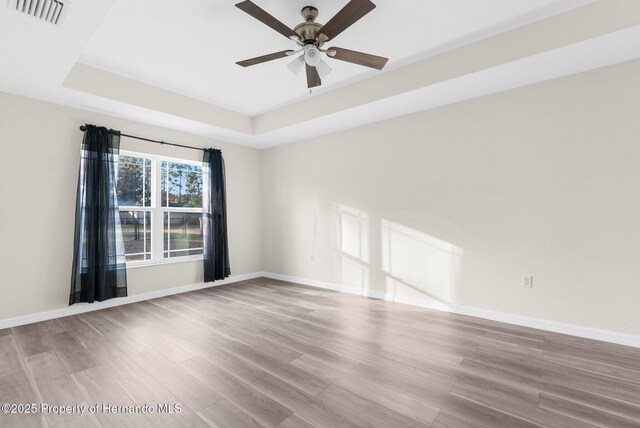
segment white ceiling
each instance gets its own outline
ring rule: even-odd
[[[237,61],[287,49],[295,48],[295,44],[234,6],[235,1],[185,0],[116,0],[109,13],[85,49],[80,59],[83,63],[215,104],[247,115],[254,116],[277,107],[309,96],[304,73],[296,78],[285,65],[292,59],[285,58],[247,68],[236,65]],[[389,57],[389,69],[417,60],[445,47],[474,40],[519,26],[583,3],[578,0],[377,0],[375,9],[328,44]],[[293,27],[303,21],[299,11],[309,3],[319,9],[318,22],[325,23],[346,4],[347,0],[296,0],[280,1],[254,0],[257,4],[287,25]],[[324,80],[320,92],[332,89],[338,85],[363,79],[379,72],[367,68],[331,59],[326,60],[334,70]]]
[[[15,0],[0,0],[0,91],[168,127],[259,148],[270,147],[543,81],[640,57],[640,1],[576,0],[376,0],[377,8],[334,40],[337,46],[388,56],[391,60],[383,72],[328,59],[334,70],[323,82],[323,86],[309,95],[303,76],[295,78],[286,67],[287,58],[244,69],[235,65],[236,61],[293,47],[290,41],[233,6],[238,0],[74,0],[56,27],[2,6]],[[277,2],[253,1],[291,27],[300,22],[299,10],[309,3],[319,8],[318,22],[327,22],[348,0],[292,0]]]

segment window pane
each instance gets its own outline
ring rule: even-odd
[[[123,237],[125,246],[126,262],[134,261],[151,260],[151,213],[144,211],[120,211],[120,219],[123,232]]]
[[[151,160],[146,158],[127,156],[120,156],[118,164],[118,173],[117,190],[118,202],[120,206],[140,206],[149,207],[151,204]]]
[[[198,213],[164,212],[164,258],[170,258],[184,256],[203,254],[203,243],[202,214]]]
[[[163,207],[191,207],[198,208],[202,207],[202,166],[164,161],[163,160],[161,173],[162,187],[162,195],[161,202]]]

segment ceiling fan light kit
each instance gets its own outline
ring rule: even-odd
[[[235,6],[295,42],[298,46],[298,50],[288,50],[265,55],[237,62],[240,66],[247,67],[276,59],[303,53],[288,64],[288,68],[297,76],[305,65],[308,89],[321,85],[321,80],[331,71],[331,67],[323,60],[322,54],[326,54],[330,58],[352,63],[380,70],[384,67],[388,60],[387,58],[336,47],[325,49],[321,48],[326,42],[333,39],[376,7],[370,0],[351,0],[331,19],[323,25],[315,21],[318,15],[318,9],[312,6],[306,6],[300,11],[304,21],[291,29],[249,0],[237,4]]]
[[[305,47],[304,60],[307,65],[315,67],[319,64],[322,60],[319,49],[315,45],[311,44],[307,44]]]
[[[303,67],[305,63],[304,58],[304,56],[301,56],[297,57],[292,61],[288,64],[288,67],[294,75],[298,76],[302,70]]]

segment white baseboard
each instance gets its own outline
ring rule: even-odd
[[[83,303],[54,310],[10,318],[0,320],[0,329],[13,327],[122,305],[216,286],[263,277],[296,283],[326,289],[344,292],[432,309],[439,310],[487,319],[522,326],[624,345],[640,348],[640,336],[577,325],[545,320],[479,308],[448,304],[432,299],[422,299],[368,290],[364,291],[358,288],[286,275],[267,272],[256,272],[248,274],[233,276],[223,280],[210,283],[200,283],[153,291],[91,304]]]
[[[196,290],[219,286],[231,283],[262,277],[262,272],[255,272],[255,273],[233,276],[219,281],[207,283],[200,283],[147,292],[90,304],[86,303],[81,303],[59,309],[5,319],[0,320],[0,329],[8,328],[78,314],[132,303]]]
[[[422,299],[396,295],[330,283],[268,272],[262,272],[262,276],[269,278],[332,290],[344,292],[406,304],[481,318],[522,326],[591,339],[603,341],[640,348],[640,336],[595,328],[540,319],[485,309],[449,304],[433,299]]]

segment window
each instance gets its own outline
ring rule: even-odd
[[[173,162],[165,159],[161,163],[161,171],[162,193],[161,201],[163,209],[163,227],[164,233],[163,240],[164,244],[163,255],[164,259],[203,254],[202,194],[202,165]]]
[[[151,211],[152,203],[152,159],[143,157],[123,155],[119,157],[118,166],[117,193],[120,210],[120,218],[125,246],[126,262],[152,260],[151,231],[152,223],[152,215]]]
[[[201,258],[203,253],[202,192],[202,164],[195,162],[133,153],[122,151],[119,160],[117,190],[127,263],[136,265],[163,262],[174,260],[185,260]]]

